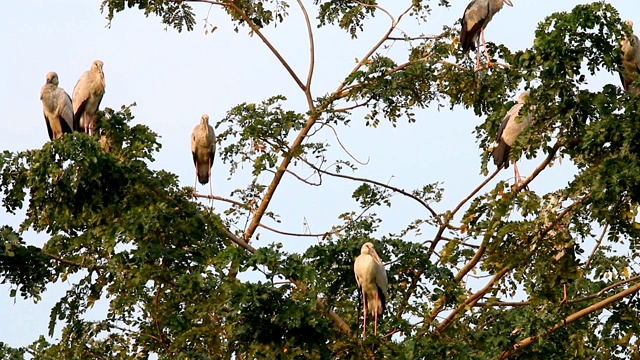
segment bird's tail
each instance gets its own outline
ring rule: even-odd
[[[198,177],[198,182],[203,185],[206,185],[209,181],[209,164],[205,162],[206,163],[198,163],[198,167],[197,171]]]
[[[499,168],[503,163],[505,169],[509,167],[509,153],[511,147],[503,141],[499,141],[493,149],[492,153],[495,165]]]
[[[67,122],[66,119],[61,119],[60,123],[61,125],[62,133],[72,133],[72,125]]]

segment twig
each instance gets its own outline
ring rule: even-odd
[[[165,351],[168,356],[171,356],[171,353],[167,345],[164,340],[157,315],[158,311],[160,293],[162,286],[162,284],[160,284],[157,289],[156,292],[155,301],[154,306],[155,304],[156,315],[154,316],[155,320],[156,328],[158,332],[158,339],[163,347]]]
[[[333,173],[322,169],[312,164],[308,160],[304,159],[300,159],[313,169],[321,173],[331,176],[341,178],[373,184],[385,188],[403,195],[408,197],[416,201],[428,210],[434,219],[440,224],[442,224],[440,217],[425,201],[410,193],[406,191],[396,187],[388,185],[378,181],[374,180],[341,174],[337,173]]]
[[[224,7],[232,8],[234,12],[241,16],[243,20],[247,23],[253,32],[258,36],[285,68],[296,83],[305,93],[306,91],[306,87],[298,77],[288,63],[260,30],[260,29],[246,13],[231,1],[227,1],[221,2],[209,0],[186,0],[193,2],[200,2],[218,5]]]
[[[479,185],[452,210],[452,212],[448,214],[448,218],[443,222],[441,222],[438,232],[432,241],[428,253],[434,253],[437,244],[445,230],[449,225],[454,216],[462,207],[462,206],[474,196],[489,182],[497,175],[501,168],[498,168],[488,177]],[[423,245],[427,243],[425,242]]]
[[[469,307],[471,307],[498,282],[510,269],[509,267],[505,267],[498,272],[484,287],[468,298],[449,314],[448,316],[436,329],[437,332],[441,332],[448,327],[459,313]]]
[[[584,266],[584,268],[586,271],[589,267],[597,250],[601,244],[608,229],[608,224],[606,224],[603,229],[602,233],[593,249]]]
[[[337,141],[339,145],[348,156],[352,159],[359,164],[363,165],[367,165],[369,163],[369,159],[365,162],[363,162],[355,158],[346,148],[341,141],[335,128],[329,124],[325,123],[324,126],[328,127],[332,130]]]

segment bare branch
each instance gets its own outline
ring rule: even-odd
[[[206,3],[231,8],[233,9],[235,13],[239,14],[242,18],[249,26],[254,33],[260,38],[285,68],[290,75],[303,92],[307,93],[307,88],[298,77],[295,72],[284,58],[264,35],[259,28],[246,13],[231,1],[223,1],[223,2],[208,0],[187,0],[185,1]]]
[[[307,29],[308,36],[309,40],[309,49],[310,53],[309,66],[306,84],[305,86],[306,88],[305,93],[308,104],[309,109],[314,109],[313,99],[311,93],[311,83],[313,75],[315,63],[315,50],[313,33],[309,17],[306,8],[301,0],[297,0],[298,3],[303,13]]]
[[[428,210],[434,219],[440,224],[442,224],[442,221],[440,217],[431,207],[431,206],[421,199],[414,195],[396,187],[391,186],[374,180],[346,175],[342,174],[329,172],[318,167],[312,164],[306,159],[302,159],[306,164],[312,168],[320,173],[335,177],[368,183],[383,187],[392,191],[399,193],[412,199],[419,203]]]
[[[325,123],[324,126],[328,127],[332,130],[337,141],[339,145],[348,156],[352,159],[359,164],[363,165],[367,165],[369,163],[369,159],[365,162],[363,162],[357,159],[349,152],[341,141],[335,128],[329,124]]]

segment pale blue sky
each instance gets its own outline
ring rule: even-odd
[[[273,95],[283,94],[289,97],[288,108],[304,111],[306,103],[294,82],[258,38],[247,36],[247,28],[235,33],[222,10],[213,7],[209,20],[219,28],[212,34],[205,35],[203,27],[208,5],[194,4],[198,22],[194,32],[180,34],[169,28],[166,32],[157,17],[145,18],[141,12],[132,9],[118,15],[109,30],[104,15],[99,12],[100,1],[62,0],[0,2],[0,99],[0,116],[6,125],[0,133],[0,149],[16,151],[41,147],[48,139],[38,94],[48,71],[57,71],[62,87],[70,94],[78,78],[96,58],[103,60],[107,89],[101,106],[118,109],[122,104],[138,103],[133,110],[135,121],[149,126],[160,135],[163,147],[152,166],[178,174],[184,186],[193,186],[194,172],[189,147],[189,137],[201,114],[208,113],[214,124],[233,106],[242,102],[259,102]],[[480,153],[472,130],[485,119],[460,109],[454,111],[430,109],[419,113],[419,123],[399,122],[397,129],[384,122],[376,129],[365,127],[362,118],[354,115],[350,127],[341,129],[341,140],[358,159],[371,161],[357,174],[410,190],[432,182],[445,182],[445,200],[434,208],[439,212],[450,209],[483,179],[479,174]],[[307,187],[288,175],[277,192],[270,209],[282,215],[282,223],[273,226],[286,231],[303,232],[303,216],[314,233],[325,231],[338,222],[337,215],[355,207],[350,195],[357,184],[324,177],[323,187]],[[316,97],[335,89],[345,76],[387,29],[389,19],[381,15],[367,22],[366,33],[352,41],[343,31],[332,28],[315,29],[317,60],[312,90]],[[531,46],[536,24],[554,11],[570,11],[576,4],[588,1],[552,0],[528,1],[514,0],[514,8],[506,7],[493,19],[486,32],[487,40],[503,44],[514,50]],[[14,346],[27,345],[46,332],[50,309],[67,285],[55,284],[36,306],[29,300],[8,298],[10,286],[0,285],[0,317],[7,326],[0,327],[0,340]],[[299,11],[291,1],[290,18],[275,29],[269,28],[264,32],[303,79],[306,75],[308,58],[307,36]],[[420,25],[408,18],[398,26],[411,35],[440,33],[442,24],[452,25],[462,14],[468,1],[454,1],[450,10],[437,8],[432,19]],[[399,231],[412,219],[426,216],[413,202],[397,198],[392,209],[376,209],[377,213],[385,216],[382,234]],[[232,189],[245,187],[248,177],[242,174],[228,181],[228,166],[217,160],[214,166],[213,185],[215,194],[227,197]],[[566,163],[546,171],[531,187],[538,192],[562,187],[571,177],[574,168]],[[260,246],[271,241],[282,241],[288,251],[301,251],[316,240],[307,238],[285,238],[260,229],[261,237],[253,246]],[[623,14],[640,14],[640,3],[629,0],[608,1]],[[607,83],[619,84],[618,74],[601,73],[589,81],[591,88],[598,89]],[[411,1],[380,1],[397,15]],[[406,45],[398,41],[388,53],[403,62]],[[26,243],[40,245],[47,239],[41,234],[27,234]],[[0,213],[0,224],[17,225],[21,219]],[[528,174],[539,162],[521,161],[521,173]],[[335,143],[329,131],[317,135]],[[513,175],[510,169],[498,175],[501,180]],[[334,156],[345,157],[335,146]],[[215,208],[222,210],[226,206],[218,201]],[[314,18],[311,1],[305,1]]]

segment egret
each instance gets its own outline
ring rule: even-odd
[[[519,95],[518,99],[516,104],[512,106],[505,116],[498,130],[496,141],[493,145],[492,153],[495,165],[500,169],[503,165],[505,169],[509,167],[509,155],[511,147],[517,138],[524,129],[530,126],[531,118],[530,112],[525,116],[521,116],[520,112],[530,92],[526,91]],[[514,160],[514,173],[517,183],[521,183],[520,174],[517,167],[517,164]]]
[[[199,124],[193,129],[191,137],[191,150],[196,171],[197,181],[204,185],[209,183],[210,191],[210,195],[212,195],[212,190],[210,181],[211,171],[215,155],[216,145],[215,134],[212,126],[209,125],[209,117],[207,114],[203,114]]]
[[[640,40],[634,33],[633,38],[633,44],[630,43],[629,39],[625,36],[620,45],[623,53],[622,60],[623,70],[620,74],[620,77],[624,90],[634,95],[640,94],[640,86],[632,86],[633,82],[639,78],[640,72]],[[632,29],[633,29],[633,22],[627,19],[624,23]]]
[[[46,76],[46,84],[41,88],[40,98],[42,102],[44,116],[49,136],[51,140],[61,137],[63,133],[71,133],[73,129],[73,121],[72,102],[70,97],[62,88],[58,87],[59,81],[58,76],[56,72],[49,72]]]
[[[89,133],[93,134],[93,130],[95,115],[99,108],[99,106],[105,92],[106,85],[103,70],[103,62],[100,60],[94,60],[90,69],[82,74],[73,90],[73,97],[74,129],[78,131],[83,128],[85,133]]]
[[[377,335],[377,324],[378,318],[382,318],[386,303],[388,284],[387,275],[380,258],[371,242],[367,242],[361,246],[361,253],[356,259],[354,265],[354,271],[359,291],[362,295],[364,307],[364,314],[363,337],[365,337],[367,312],[374,314],[374,335]]]
[[[484,30],[495,14],[502,9],[503,5],[514,6],[510,0],[472,0],[465,9],[462,19],[462,27],[460,37],[460,41],[462,49],[465,54],[470,50],[476,51],[477,69],[480,69],[480,60],[479,49],[480,39],[481,37],[487,62],[489,67],[491,66],[484,36]]]

